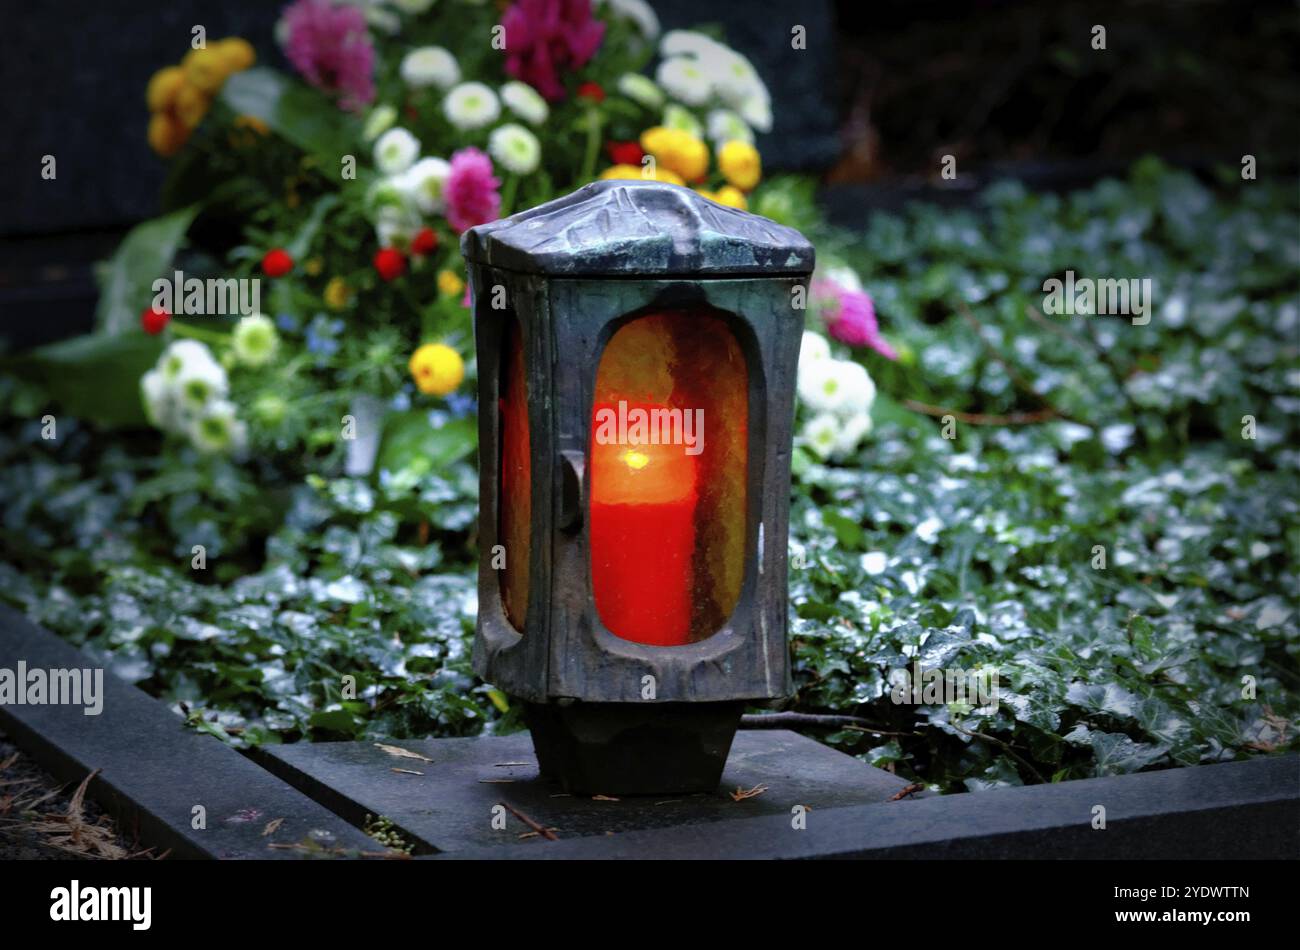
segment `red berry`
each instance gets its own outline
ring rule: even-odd
[[[594,82],[585,82],[578,87],[577,91],[577,95],[582,98],[588,99],[596,103],[604,102],[605,97],[605,93],[602,87],[598,84]]]
[[[144,330],[147,334],[154,335],[160,334],[172,317],[168,311],[152,307],[141,311],[141,323]]]
[[[412,253],[419,255],[427,255],[433,252],[438,246],[438,236],[431,228],[425,227],[418,232],[411,241],[410,248]]]
[[[283,248],[274,248],[266,253],[263,258],[261,264],[263,272],[269,277],[276,278],[283,276],[291,271],[294,265],[292,257]]]
[[[394,280],[405,271],[405,258],[399,250],[390,247],[381,249],[374,255],[373,264],[380,277],[386,281]]]
[[[612,161],[616,164],[639,166],[642,162],[644,154],[639,144],[635,141],[612,141],[607,143],[607,149]]]

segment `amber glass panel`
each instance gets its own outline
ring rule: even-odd
[[[529,581],[531,488],[530,481],[530,444],[525,360],[521,334],[515,320],[507,321],[501,352],[501,368],[499,381],[500,475],[498,524],[499,541],[505,548],[505,569],[500,572],[501,592],[507,618],[516,630],[523,632],[527,606]]]
[[[743,579],[747,477],[748,371],[740,346],[726,321],[714,311],[696,310],[653,313],[624,324],[609,340],[597,369],[590,444],[590,541],[594,598],[602,623],[620,638],[653,645],[679,645],[705,639],[718,631],[736,607]]]

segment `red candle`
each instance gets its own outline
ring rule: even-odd
[[[696,457],[687,454],[682,444],[600,444],[593,436],[591,450],[590,542],[594,596],[601,621],[612,633],[624,639],[651,645],[680,645],[691,641],[691,574],[695,543],[695,518],[697,502]]]

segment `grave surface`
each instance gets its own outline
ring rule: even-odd
[[[362,822],[366,814],[386,817],[417,843],[417,852],[448,852],[499,845],[548,845],[519,815],[551,830],[561,840],[725,822],[765,816],[781,816],[788,822],[794,805],[806,805],[814,815],[818,810],[885,802],[908,784],[902,779],[791,731],[781,730],[740,731],[735,738],[720,787],[712,794],[624,797],[614,800],[563,794],[558,785],[540,778],[529,734],[469,739],[395,740],[385,743],[418,754],[423,759],[397,756],[368,742],[298,744],[268,748],[261,761],[273,772],[354,823]],[[493,828],[493,808],[506,804],[505,828]],[[766,785],[765,791],[737,801],[730,793]]]

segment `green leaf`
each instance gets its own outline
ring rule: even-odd
[[[385,422],[384,432],[378,458],[378,468],[395,472],[414,467],[424,472],[440,470],[469,455],[477,446],[477,422],[472,416],[451,420],[438,427],[431,425],[428,411],[413,410],[390,413]]]
[[[136,325],[140,313],[152,299],[152,283],[167,271],[183,238],[200,209],[200,204],[196,203],[138,225],[130,231],[111,259],[107,261],[100,276],[100,297],[96,308],[95,325],[100,332],[111,334],[121,333]]]
[[[274,131],[293,144],[305,151],[329,157],[333,163],[351,148],[356,138],[355,122],[320,93],[269,68],[257,67],[230,76],[218,97],[238,115],[249,115],[262,120]]]
[[[314,205],[310,214],[297,233],[286,248],[291,257],[295,260],[301,260],[306,256],[315,237],[328,213],[340,200],[338,194],[328,193],[319,198]]]
[[[96,333],[54,343],[23,354],[4,364],[15,373],[40,385],[63,410],[81,419],[105,425],[142,425],[146,422],[139,390],[139,378],[156,362],[162,350],[162,340],[137,331],[117,334]]]

